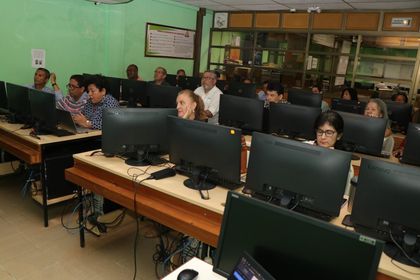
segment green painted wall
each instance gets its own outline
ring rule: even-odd
[[[125,77],[125,68],[130,63],[135,63],[139,65],[142,76],[146,79],[151,79],[155,67],[162,65],[172,72],[179,68],[185,68],[188,74],[192,73],[193,61],[187,60],[160,58],[144,58],[144,38],[146,22],[150,22],[194,29],[195,25],[197,8],[166,0],[135,0],[131,3],[120,5],[98,5],[82,0],[1,0],[0,5],[0,80],[23,84],[32,83],[34,70],[31,66],[31,48],[46,49],[46,67],[57,74],[59,84],[63,86],[67,83],[69,76],[74,73],[99,73],[112,76]],[[213,14],[208,12],[205,20],[203,37],[201,70],[205,70],[207,63],[208,40]]]

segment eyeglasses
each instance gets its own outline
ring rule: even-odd
[[[214,77],[210,77],[206,76],[208,77],[204,76],[201,78],[204,80],[214,80]]]
[[[328,137],[332,137],[336,132],[337,131],[331,130],[324,130],[326,131],[319,129],[317,129],[316,132],[317,136],[322,136],[324,134]]]
[[[73,89],[80,88],[80,86],[76,86],[69,83],[69,84],[66,85],[66,88],[69,89]]]

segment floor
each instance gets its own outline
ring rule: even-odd
[[[77,232],[64,229],[61,224],[61,217],[63,206],[55,206],[51,208],[48,228],[43,227],[42,210],[40,205],[33,201],[28,194],[25,198],[21,196],[22,176],[9,175],[0,177],[0,279],[5,280],[47,279],[51,280],[58,279],[62,280],[71,279],[108,280],[133,279],[134,269],[133,258],[133,250],[136,225],[135,220],[132,216],[127,215],[122,224],[99,237],[86,233],[86,248],[79,248],[79,236]],[[136,279],[145,280],[156,279],[152,258],[158,238],[145,238],[140,235],[137,258],[138,270]],[[68,211],[63,220],[71,222],[71,211]],[[142,221],[141,226],[145,225]]]

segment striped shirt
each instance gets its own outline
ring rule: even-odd
[[[89,96],[85,91],[78,100],[76,100],[69,94],[67,95],[63,98],[57,101],[57,108],[60,109],[70,112],[72,114],[79,114],[85,106],[89,98]]]

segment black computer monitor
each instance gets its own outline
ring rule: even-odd
[[[110,77],[105,76],[107,94],[111,94],[116,100],[120,100],[121,98],[121,84],[122,78]]]
[[[4,81],[0,81],[0,114],[4,114],[8,113],[8,103],[6,91],[6,85]]]
[[[316,119],[321,112],[321,107],[312,107],[297,105],[282,103],[271,103],[269,108],[268,127],[268,132],[280,135],[286,135],[292,138],[316,139],[314,124]]]
[[[321,107],[322,99],[322,95],[320,94],[315,94],[309,91],[308,91],[301,89],[294,88],[290,88],[289,90],[288,88],[288,96],[287,100],[292,104],[319,108]]]
[[[257,99],[258,97],[256,93],[256,84],[248,84],[237,81],[230,81],[228,87],[226,94],[250,98]]]
[[[178,93],[181,89],[182,88],[171,86],[165,86],[157,85],[150,83],[147,85],[147,89],[149,101],[149,107],[152,108],[176,108],[176,100]]]
[[[44,92],[33,89],[29,89],[29,97],[31,112],[32,117],[34,122],[33,126],[35,134],[49,134],[53,133],[56,129],[57,122],[56,109],[56,103],[54,94]]]
[[[196,89],[201,86],[201,78],[197,77],[193,77],[182,76],[178,77],[178,87],[180,87],[182,89],[189,89],[194,91]]]
[[[387,242],[384,251],[391,258],[406,264],[420,267],[420,212],[418,207],[420,199],[420,168],[388,162],[381,160],[364,159],[362,161],[358,179],[357,189],[355,194],[351,216],[351,220],[357,231]]]
[[[383,102],[385,102],[387,106],[387,110],[389,119],[392,121],[391,126],[392,131],[395,132],[399,132],[406,133],[408,126],[409,122],[411,121],[412,107],[410,104],[406,103],[401,103],[393,101],[389,101],[387,100]]]
[[[233,269],[239,257],[246,251],[276,279],[371,279],[375,279],[383,246],[383,242],[362,235],[285,209],[229,191],[227,198],[216,254],[213,270],[226,277]]]
[[[410,123],[408,127],[407,134],[405,140],[406,141],[404,147],[403,155],[400,161],[404,163],[420,166],[420,124],[418,124]]]
[[[22,123],[29,124],[31,119],[31,113],[27,87],[10,83],[7,83],[6,85],[8,101],[8,108],[11,114],[10,116],[12,122]]]
[[[122,82],[122,89],[121,100],[127,101],[127,107],[132,108],[138,107],[138,103],[140,103],[142,108],[143,107],[148,107],[147,86],[147,82],[134,80],[123,79]]]
[[[222,94],[220,97],[219,116],[219,124],[236,127],[242,129],[243,134],[250,134],[254,131],[262,132],[264,123],[264,101],[256,99],[253,99],[236,96]]]
[[[177,165],[177,170],[189,177],[184,183],[185,186],[195,189],[202,190],[210,189],[218,185],[231,189],[239,187],[240,183],[241,157],[241,130],[234,128],[211,124],[204,122],[188,120],[175,117],[168,117],[169,158],[171,162]]]
[[[177,86],[177,78],[176,80],[177,75],[173,74],[167,74],[165,79],[167,83],[168,82],[171,86]]]
[[[162,163],[159,156],[168,151],[167,124],[167,115],[176,115],[177,111],[173,109],[127,108],[114,108],[110,109],[105,109],[103,113],[102,134],[102,150],[105,155],[118,155],[128,157],[126,161],[127,165],[141,166],[153,164],[154,165]]]
[[[256,197],[269,200],[273,203],[287,208],[291,208],[322,218],[328,219],[339,215],[351,163],[351,154],[346,152],[321,147],[291,140],[254,132],[252,140],[247,172],[246,189],[251,190]]]
[[[381,156],[382,149],[387,122],[387,120],[383,118],[376,118],[355,114],[343,112],[337,112],[342,116],[344,123],[343,135],[341,139],[346,150],[352,152],[358,152],[377,156]]]
[[[357,114],[363,114],[366,106],[366,103],[364,102],[352,100],[347,100],[339,98],[332,98],[331,101],[331,108],[332,110],[345,112]]]

